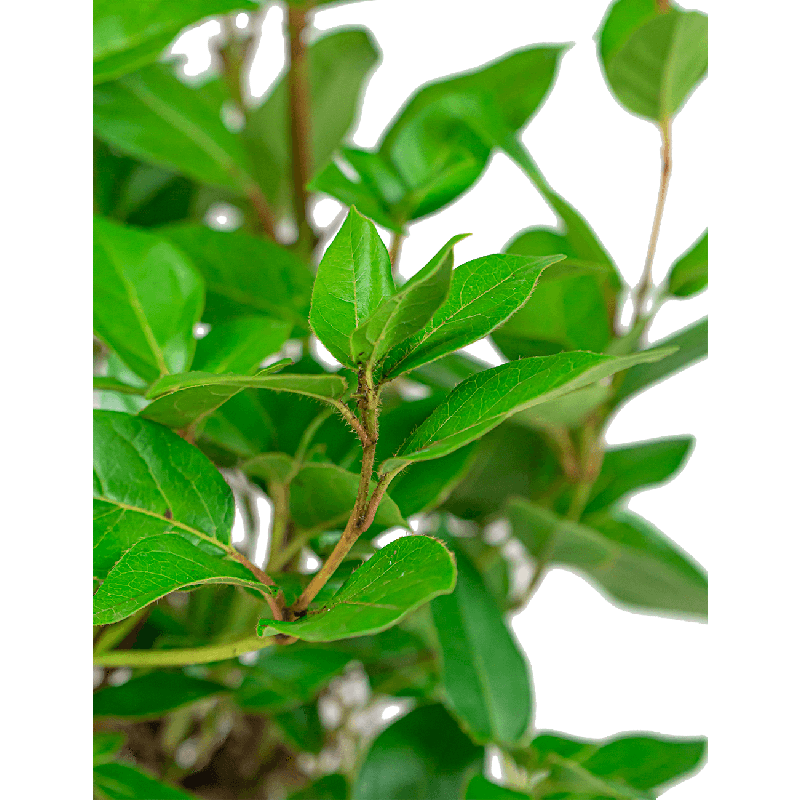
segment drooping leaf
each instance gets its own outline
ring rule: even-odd
[[[352,790],[352,800],[410,800],[441,800],[460,797],[468,774],[479,769],[483,758],[483,749],[471,742],[441,705],[428,705],[416,709],[392,724],[375,739],[362,763]]]
[[[105,763],[112,761],[125,742],[125,735],[121,733],[100,732],[93,735],[93,761],[94,765]]]
[[[587,740],[547,732],[539,734],[521,758],[522,763],[531,771],[549,771],[544,780],[537,784],[536,797],[545,800],[554,800],[567,797],[594,797],[646,800],[660,794],[680,779],[697,770],[706,757],[706,740],[702,738],[681,738],[639,733],[619,736],[603,740]]]
[[[128,155],[177,171],[207,184],[246,193],[254,187],[252,168],[239,138],[224,126],[220,111],[221,103],[212,102],[206,94],[181,82],[174,74],[174,67],[166,64],[152,64],[119,79],[94,87],[94,125],[97,136]]]
[[[704,290],[708,284],[708,232],[707,229],[697,242],[672,265],[668,278],[668,291],[672,296],[681,298],[690,297]]]
[[[203,313],[203,320],[214,324],[245,316],[262,315],[277,319],[286,319],[302,329],[308,330],[308,312],[313,278],[307,266],[289,251],[270,241],[238,231],[230,232],[218,231],[199,226],[177,226],[164,229],[162,233],[190,257],[205,281],[207,290],[206,308]]]
[[[662,124],[678,112],[689,95],[706,74],[708,55],[708,20],[705,14],[672,6],[664,13],[647,12],[640,0],[619,0],[611,10],[607,19],[612,29],[607,33],[601,29],[599,40],[599,53],[608,85],[619,102],[630,112]]]
[[[383,472],[393,471],[409,463],[441,457],[482,436],[511,415],[526,408],[591,384],[642,361],[661,358],[669,353],[668,348],[620,357],[578,352],[523,359],[480,372],[459,384],[433,413],[418,428],[397,454],[382,465]]]
[[[529,800],[530,795],[515,791],[501,786],[488,780],[482,775],[477,775],[470,780],[466,790],[465,800]]]
[[[141,411],[141,415],[169,427],[182,428],[207,416],[236,394],[247,389],[260,389],[304,395],[326,403],[331,403],[343,395],[347,387],[343,377],[335,375],[298,375],[294,374],[276,375],[269,374],[291,362],[283,360],[261,370],[256,375],[239,375],[192,372],[171,376],[158,381],[150,387],[147,396],[153,401]]]
[[[707,578],[704,570],[657,529],[638,516],[625,512],[615,512],[593,515],[578,523],[559,517],[550,510],[521,499],[509,501],[507,512],[515,535],[536,559],[576,571],[624,606],[683,616],[705,617],[707,613]]]
[[[394,285],[388,253],[373,223],[361,215],[354,207],[350,212],[323,256],[318,268],[312,294],[310,322],[314,332],[335,358],[345,364],[353,366],[357,364],[352,355],[350,345],[350,335],[394,293]]]
[[[112,717],[128,719],[145,719],[161,717],[168,712],[191,704],[205,698],[229,691],[225,686],[215,682],[186,675],[180,672],[157,671],[132,678],[122,685],[105,687],[96,692],[93,697],[93,712],[95,717]]]
[[[96,765],[93,772],[93,779],[95,796],[107,800],[197,800],[195,796],[185,791],[163,783],[137,767],[121,763],[112,762]]]
[[[437,596],[452,591],[455,583],[455,568],[453,556],[441,542],[426,536],[408,536],[395,541],[383,548],[357,569],[322,609],[294,622],[283,622],[267,619],[259,621],[259,635],[285,633],[306,641],[332,641],[381,631],[396,623],[412,611]]]
[[[159,598],[173,591],[193,586],[212,584],[227,584],[240,586],[265,593],[266,589],[246,567],[228,557],[223,549],[219,548],[216,554],[211,554],[190,543],[181,536],[170,533],[162,533],[139,540],[114,564],[94,596],[94,625],[111,624],[127,617]]]
[[[132,371],[147,381],[153,381],[161,375],[185,370],[191,362],[195,346],[192,329],[199,319],[203,304],[203,283],[190,261],[185,256],[162,237],[117,224],[97,217],[94,223],[94,327],[97,335],[113,349]]]
[[[290,795],[289,800],[347,800],[348,796],[348,786],[346,778],[339,774],[332,774],[319,779],[307,788],[299,791]]]
[[[211,16],[225,14],[236,10],[251,11],[259,7],[250,0],[143,0],[135,3],[117,3],[112,0],[99,0],[93,4],[94,62],[94,83],[116,78],[156,60],[161,53],[180,32],[184,28]]]
[[[291,325],[288,321],[272,319],[265,317],[243,317],[231,321],[214,325],[209,333],[198,341],[194,359],[191,366],[192,371],[219,373],[249,373],[261,364],[264,359],[280,350],[291,332]]]
[[[482,257],[461,265],[453,271],[449,296],[423,329],[393,347],[388,353],[381,369],[383,380],[388,380],[465,346],[483,337],[508,318],[530,297],[543,270],[557,261],[558,257],[533,258],[498,254]]]
[[[458,579],[453,593],[439,598],[432,603],[431,608],[439,642],[443,684],[448,706],[478,743],[492,742],[510,746],[519,744],[529,729],[533,710],[533,700],[526,660],[505,624],[502,613],[487,590],[479,573],[466,557],[457,553]]]
[[[212,553],[219,553],[219,545],[228,545],[234,518],[234,501],[230,488],[213,464],[201,453],[175,433],[150,421],[118,412],[94,411],[94,495],[95,499],[94,576],[103,578],[126,550],[142,538],[165,533],[177,534]]]
[[[586,514],[602,510],[616,503],[636,491],[666,482],[681,469],[694,443],[694,437],[682,436],[642,442],[610,449],[606,452],[600,473],[593,486],[591,495],[585,509]]]

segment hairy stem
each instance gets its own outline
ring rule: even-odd
[[[237,657],[245,653],[262,649],[277,644],[274,637],[265,637],[249,636],[232,642],[196,648],[167,650],[128,650],[114,651],[95,655],[93,661],[94,665],[104,667],[155,667],[182,666],[220,661]]]

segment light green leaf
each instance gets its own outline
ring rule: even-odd
[[[218,231],[200,225],[167,227],[161,233],[188,254],[205,281],[207,289],[206,307],[202,319],[213,324],[245,316],[264,315],[272,318],[285,319],[302,329],[308,330],[308,311],[313,278],[307,266],[286,249],[264,238],[256,237],[240,231],[230,232]]]
[[[585,509],[586,514],[602,510],[620,501],[636,491],[664,483],[672,478],[683,466],[695,441],[693,436],[682,436],[642,442],[609,449],[605,454],[600,473],[592,488],[590,498]]]
[[[708,284],[708,232],[707,229],[697,242],[673,264],[668,277],[668,291],[672,296],[681,298],[690,297],[704,290]]]
[[[151,0],[140,0],[135,3],[119,3],[112,0],[98,0],[93,5],[94,61],[94,83],[116,78],[157,59],[161,53],[184,28],[211,16],[225,14],[236,10],[249,11],[258,9],[257,4],[248,0]]]
[[[355,208],[351,209],[346,219],[321,259],[314,284],[311,303],[310,322],[314,332],[335,358],[344,364],[355,366],[350,349],[350,335],[395,292],[388,252],[373,223],[361,215]]]
[[[598,797],[626,800],[649,800],[665,791],[680,779],[695,771],[705,759],[707,741],[703,738],[683,738],[644,734],[623,735],[603,740],[589,740],[546,732],[537,736],[528,750],[518,755],[520,761],[532,772],[549,771],[545,779],[536,785],[536,797],[543,800],[570,797],[591,798]]]
[[[659,123],[664,123],[677,113],[689,95],[707,72],[708,48],[708,20],[705,14],[695,11],[686,11],[674,6],[664,13],[647,14],[637,0],[620,0],[621,9],[611,9],[609,20],[613,30],[608,34],[600,33],[600,57],[609,86],[619,102],[630,112]]]
[[[560,517],[549,510],[517,498],[509,503],[507,511],[515,535],[536,559],[577,571],[591,583],[600,588],[625,607],[683,616],[705,617],[707,613],[707,580],[705,571],[663,534],[638,516],[624,512],[591,515],[580,524]]]
[[[428,705],[416,709],[392,724],[374,740],[361,765],[352,790],[352,800],[441,800],[460,797],[468,775],[480,769],[483,758],[483,748],[473,744],[441,705]]]
[[[258,628],[259,635],[282,633],[307,641],[331,641],[378,632],[395,624],[412,611],[437,596],[453,590],[456,575],[453,556],[441,542],[426,536],[408,536],[391,543],[379,551],[358,568],[323,608],[296,622],[280,622],[270,619],[261,619]]]
[[[190,261],[167,241],[159,236],[117,224],[97,217],[94,223],[94,327],[98,336],[105,341],[136,374],[149,382],[170,372],[180,372],[190,365],[194,351],[193,325],[199,320],[203,304],[203,283]]]
[[[154,64],[114,81],[96,86],[94,94],[94,125],[97,136],[127,154],[167,168],[171,168],[207,184],[246,193],[254,187],[250,163],[238,137],[226,128],[221,117],[220,106],[200,91],[181,82],[174,74],[174,67],[164,64]]]
[[[487,590],[480,575],[467,558],[457,553],[458,579],[453,593],[435,600],[430,606],[436,627],[442,670],[442,680],[448,707],[463,724],[476,742],[511,746],[519,744],[528,731],[532,719],[533,699],[526,660],[505,624],[502,613]]]
[[[351,333],[350,340],[351,355],[355,363],[367,362],[371,367],[380,362],[389,350],[415,334],[429,322],[436,311],[445,301],[450,285],[454,262],[453,249],[456,243],[469,235],[463,234],[454,237],[413,277],[382,304]]]
[[[286,359],[270,366],[253,375],[239,375],[192,372],[171,376],[158,381],[150,387],[147,396],[153,401],[140,412],[142,416],[170,427],[181,428],[203,419],[235,395],[247,389],[261,389],[305,395],[321,401],[331,403],[343,395],[347,387],[343,377],[335,375],[299,375],[295,374],[275,375],[269,374],[292,362]]]
[[[114,717],[124,719],[154,719],[162,716],[168,712],[194,703],[199,700],[229,691],[225,686],[211,681],[186,675],[180,672],[157,671],[137,676],[118,686],[107,686],[96,692],[93,697],[93,713],[95,717]]]
[[[466,790],[465,800],[529,800],[530,795],[518,792],[498,785],[488,780],[481,775],[477,775],[470,780]]]
[[[102,732],[93,734],[93,761],[94,765],[105,763],[112,761],[125,742],[125,735],[121,733],[110,733]]]
[[[198,341],[195,355],[192,365],[192,371],[219,373],[249,373],[257,367],[269,356],[279,351],[289,336],[292,325],[287,321],[271,319],[266,317],[243,317],[231,321],[214,325],[209,333]]]
[[[127,617],[161,597],[175,590],[207,584],[229,584],[257,590],[265,595],[267,587],[258,581],[246,567],[228,557],[222,548],[212,555],[173,533],[163,533],[141,539],[125,552],[111,569],[94,596],[94,611],[93,624],[111,624]]]
[[[228,545],[234,518],[234,501],[230,488],[215,467],[205,456],[175,433],[150,421],[118,412],[94,411],[94,494],[95,500],[94,575],[102,579],[127,549],[142,538],[165,533],[181,534],[190,542],[217,554],[221,546]]]
[[[393,471],[409,463],[441,457],[482,436],[514,413],[596,382],[635,364],[664,357],[670,352],[667,348],[620,357],[578,352],[523,359],[480,372],[459,384],[424,422],[420,425],[394,458],[389,459],[381,466],[384,472]]]
[[[537,258],[496,254],[479,258],[461,265],[453,271],[448,299],[436,312],[425,327],[390,350],[381,368],[382,380],[388,380],[465,346],[483,337],[508,318],[530,297],[543,270],[560,259],[556,256]]]
[[[196,800],[195,796],[160,781],[138,768],[122,763],[105,763],[94,767],[93,777],[95,797],[105,800]]]

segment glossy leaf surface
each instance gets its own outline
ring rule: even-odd
[[[269,356],[280,350],[291,332],[291,324],[287,321],[272,319],[265,317],[243,317],[227,322],[214,325],[209,333],[198,341],[194,359],[191,366],[192,371],[219,373],[233,373],[244,374],[252,372]]]
[[[708,233],[707,229],[697,242],[682,256],[673,264],[668,277],[668,290],[671,295],[683,298],[692,296],[706,289],[708,282]]]

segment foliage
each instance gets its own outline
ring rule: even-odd
[[[651,245],[629,326],[619,320],[630,290],[586,219],[550,186],[518,136],[553,88],[566,45],[534,45],[422,87],[407,100],[372,150],[348,143],[366,83],[381,55],[366,28],[339,29],[305,41],[316,3],[284,2],[287,68],[266,98],[253,105],[243,91],[256,37],[232,23],[238,14],[261,14],[253,0],[144,0],[136,4],[95,2],[95,374],[94,451],[95,797],[103,798],[267,797],[370,800],[652,798],[702,764],[706,742],[636,732],[597,742],[536,729],[531,667],[509,628],[509,613],[527,603],[549,568],[571,569],[622,609],[702,620],[708,611],[706,571],[654,526],[625,508],[633,493],[669,480],[684,464],[694,440],[686,436],[606,448],[604,428],[624,401],[707,354],[706,319],[649,346],[646,331],[663,302],[695,295],[708,285],[708,232],[675,261],[663,286],[653,287],[651,266],[671,163],[671,122],[707,70],[707,17],[661,0],[616,0],[597,33],[599,67],[622,108],[656,124],[663,138],[662,181]],[[477,181],[494,151],[507,154],[554,209],[559,227],[528,227],[499,252],[459,264],[457,233],[402,283],[396,263],[411,224],[457,200]],[[213,41],[219,73],[190,86],[160,54],[181,31],[217,16],[223,33]],[[502,520],[535,568],[527,585],[518,585],[513,557],[486,530]],[[322,194],[341,201],[347,215],[329,231],[315,228],[309,210]],[[490,368],[462,350],[487,335],[504,358]],[[222,202],[240,222],[234,233],[209,225],[208,209]],[[502,782],[483,775],[489,754],[501,752]],[[365,693],[360,726],[346,704],[353,691]],[[259,533],[268,533],[268,553],[256,556]],[[258,510],[263,495],[270,500],[269,526]],[[336,369],[319,356],[319,343],[338,361]],[[237,508],[245,536],[232,537]]]

